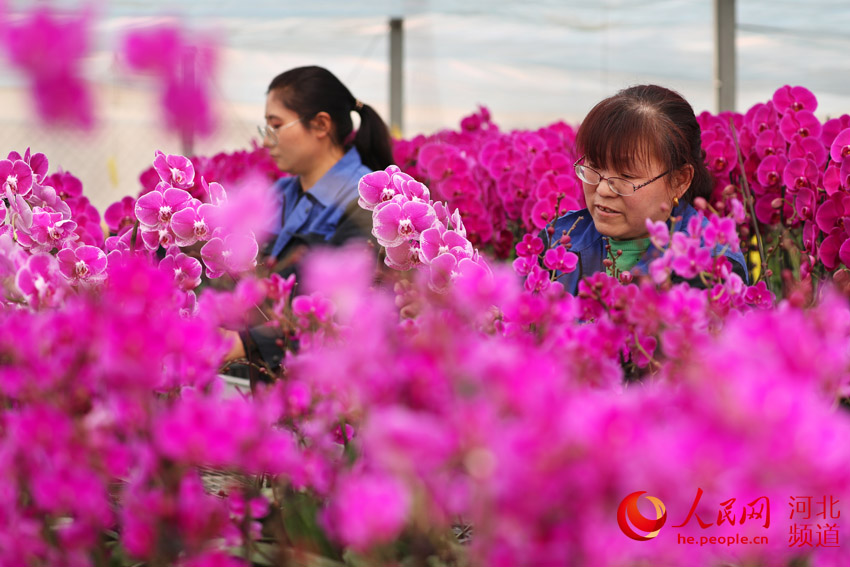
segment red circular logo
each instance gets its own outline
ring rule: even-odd
[[[618,525],[626,536],[637,541],[647,541],[656,537],[667,519],[666,508],[661,500],[652,496],[644,497],[654,505],[656,517],[652,519],[644,517],[638,509],[638,499],[647,491],[637,491],[625,497],[618,507],[617,516]],[[647,533],[642,536],[634,530]]]

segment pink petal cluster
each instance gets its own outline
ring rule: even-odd
[[[151,74],[156,78],[160,92],[160,102],[165,124],[183,138],[208,135],[214,130],[216,122],[211,101],[211,91],[216,70],[217,48],[209,38],[195,39],[188,37],[186,32],[174,23],[129,31],[123,38],[121,52],[128,69],[135,72]]]

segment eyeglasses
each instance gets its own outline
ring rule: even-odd
[[[648,185],[668,174],[671,170],[665,172],[639,185],[636,185],[630,181],[619,177],[606,177],[602,175],[597,171],[590,167],[581,163],[586,157],[582,155],[574,164],[576,174],[580,180],[589,185],[595,186],[606,180],[610,189],[615,193],[622,196],[627,196],[631,195],[639,189]]]
[[[278,136],[279,132],[288,128],[302,121],[301,118],[298,119],[285,124],[274,126],[267,124],[264,126],[257,126],[258,132],[263,140],[268,139],[271,141],[271,146],[276,146],[278,143]]]

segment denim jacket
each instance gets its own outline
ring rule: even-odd
[[[578,284],[583,278],[605,270],[603,262],[606,257],[605,237],[596,230],[590,212],[586,209],[571,212],[553,221],[554,231],[552,238],[559,238],[563,231],[568,231],[571,239],[570,251],[578,255],[578,264],[574,271],[558,278],[569,293],[575,295],[578,290]],[[691,205],[683,201],[673,209],[671,217],[680,217],[673,227],[673,231],[687,232],[688,221],[698,213]],[[647,274],[649,263],[660,256],[662,252],[651,244],[638,263],[629,271],[634,274]],[[747,282],[748,278],[745,258],[741,252],[733,252],[727,248],[723,254],[731,261],[733,269]],[[704,225],[709,222],[706,218]],[[542,235],[547,236],[545,230]]]

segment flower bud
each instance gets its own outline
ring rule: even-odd
[[[708,204],[705,198],[701,197],[698,197],[694,199],[694,207],[698,210],[704,210],[707,208]]]
[[[780,209],[782,206],[783,202],[781,198],[777,197],[771,201],[771,207],[774,209]]]

